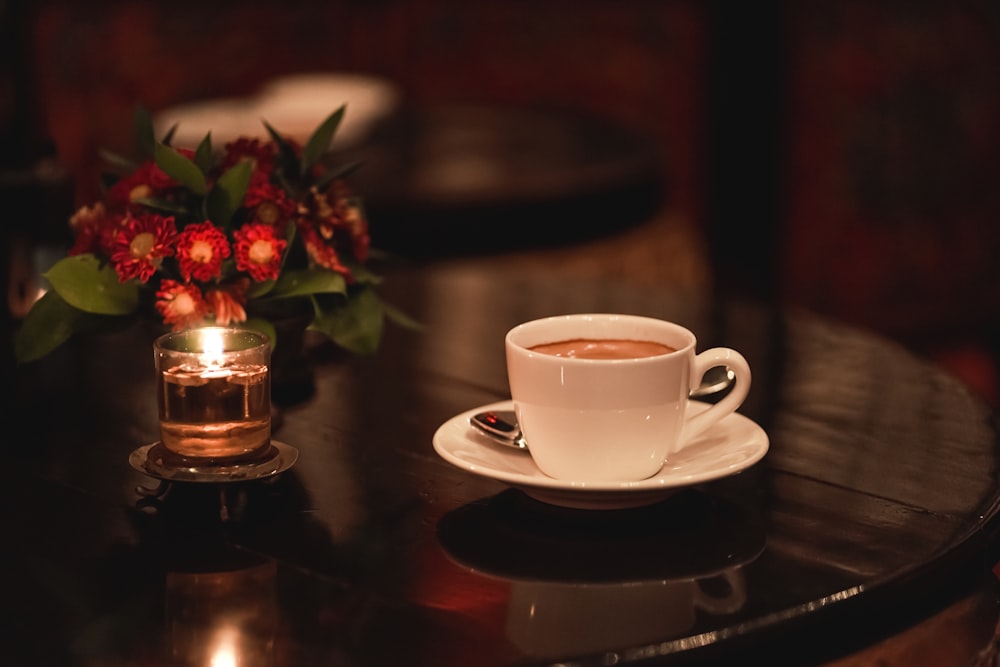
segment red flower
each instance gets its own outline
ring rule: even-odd
[[[281,257],[287,244],[285,240],[277,237],[274,228],[263,224],[254,223],[245,225],[234,233],[236,254],[237,270],[245,271],[256,281],[263,281],[277,278],[281,267]]]
[[[135,218],[127,218],[125,226],[114,239],[110,260],[118,275],[121,282],[137,277],[143,283],[147,282],[159,268],[163,258],[173,255],[174,251],[171,245],[176,237],[176,230],[173,217],[164,217],[153,214],[148,214]]]
[[[292,218],[296,210],[296,203],[288,197],[283,189],[273,184],[265,178],[252,179],[244,198],[244,205],[252,212],[252,220],[281,229],[284,227],[284,223]]]
[[[339,256],[334,247],[326,242],[313,226],[305,223],[300,226],[300,231],[307,254],[315,264],[337,272],[348,278],[352,277],[349,269],[341,263]]]
[[[247,317],[244,307],[246,300],[246,293],[249,281],[243,280],[224,288],[210,290],[205,293],[205,298],[214,317],[216,324],[224,326],[234,322],[245,322]]]
[[[370,236],[367,222],[360,207],[345,202],[342,219],[351,239],[353,254],[357,260],[363,262],[367,260],[370,248]]]
[[[182,276],[189,281],[193,278],[200,281],[207,281],[220,275],[221,271],[222,261],[230,256],[231,252],[226,234],[208,221],[189,225],[179,234],[176,246],[176,252]]]
[[[257,138],[240,137],[225,145],[220,167],[224,172],[244,159],[250,159],[254,164],[254,174],[260,173],[269,174],[273,171],[275,163],[276,146],[272,143],[263,143]]]
[[[202,322],[208,314],[209,308],[197,286],[190,284],[183,284],[172,280],[166,279],[161,282],[160,287],[156,294],[157,298],[155,307],[162,317],[165,324],[171,325],[175,331],[194,326]]]
[[[361,208],[355,203],[348,187],[343,181],[334,181],[327,192],[321,192],[312,187],[302,207],[303,214],[309,218],[315,226],[317,232],[328,244],[333,245],[342,253],[349,251],[357,261],[363,262],[367,259],[370,243],[368,225]]]
[[[334,219],[334,225],[349,237],[354,257],[359,261],[363,262],[367,260],[370,244],[370,237],[368,223],[362,208],[354,196],[346,182],[342,180],[336,180],[331,184],[329,195],[334,201],[335,214]]]
[[[151,159],[142,164],[132,173],[120,179],[109,188],[108,195],[108,200],[111,205],[118,208],[127,208],[136,200],[140,198],[159,196],[178,185],[178,182],[169,176]],[[193,157],[194,152],[187,149],[178,149],[180,153],[189,158]]]
[[[92,207],[83,206],[70,217],[70,225],[75,235],[74,241],[67,254],[71,256],[89,253],[109,255],[117,232],[121,229],[123,220],[121,215],[110,215],[103,203],[99,202]]]

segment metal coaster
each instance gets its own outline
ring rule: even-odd
[[[269,448],[262,457],[250,461],[216,462],[203,462],[190,459],[180,459],[170,452],[159,442],[139,447],[130,454],[129,463],[135,470],[164,481],[196,482],[203,483],[227,483],[249,481],[267,478],[288,470],[296,461],[299,455],[296,448],[272,439]]]

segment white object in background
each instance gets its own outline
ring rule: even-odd
[[[218,147],[241,136],[268,138],[264,121],[283,134],[303,143],[324,119],[341,106],[346,105],[346,111],[334,139],[334,147],[343,148],[358,144],[368,136],[374,124],[392,114],[398,107],[400,100],[398,88],[388,80],[365,75],[328,73],[290,75],[267,81],[253,96],[204,99],[163,109],[154,116],[154,131],[159,139],[172,127],[176,127],[172,142],[175,147],[195,148],[207,134],[211,133],[213,145]]]
[[[396,86],[389,81],[372,76],[326,73],[291,75],[275,79],[264,85],[257,96],[256,113],[274,127],[302,141],[306,140],[315,128],[333,111],[347,103],[347,107],[334,141],[345,146],[357,144],[366,137],[374,125],[396,110],[400,102],[400,94]]]
[[[220,147],[240,136],[263,136],[266,131],[254,109],[256,104],[253,98],[214,98],[187,103],[164,109],[155,115],[153,121],[156,138],[161,140],[171,128],[175,128],[171,143],[174,147],[195,148],[207,134],[211,133],[213,146]]]

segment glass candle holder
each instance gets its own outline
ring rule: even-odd
[[[185,458],[231,462],[243,458],[251,459],[267,451],[270,443],[271,419],[269,366],[271,349],[269,339],[264,335],[250,330],[218,327],[207,327],[164,334],[153,343],[157,383],[158,411],[161,443],[168,451]]]

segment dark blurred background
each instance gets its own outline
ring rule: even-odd
[[[691,290],[780,300],[874,329],[947,366],[995,404],[1000,285],[994,272],[1000,248],[1000,113],[1000,5],[986,0],[908,1],[715,2],[708,0],[517,0],[472,3],[463,0],[93,1],[1,1],[4,57],[0,95],[0,165],[4,169],[3,270],[8,277],[31,249],[60,244],[71,208],[96,200],[101,149],[132,150],[132,114],[138,103],[156,112],[199,99],[253,95],[263,81],[298,72],[359,73],[388,81],[400,91],[400,105],[386,124],[350,149],[374,157],[366,185],[374,243],[437,261],[483,254],[484,245],[506,254],[513,238],[551,266]],[[490,162],[492,181],[436,190],[413,174],[444,155],[417,151],[427,142],[453,141],[456,127],[466,132],[462,149]],[[16,306],[26,296],[8,288],[6,318]],[[377,161],[387,156],[409,155],[410,163]]]

